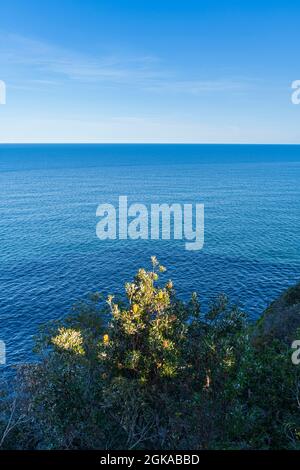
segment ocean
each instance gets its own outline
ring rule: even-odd
[[[252,319],[258,318],[266,306],[285,289],[300,280],[300,146],[250,145],[129,145],[0,145],[0,339],[6,343],[8,365],[33,360],[33,337],[42,323],[68,315],[73,304],[85,298],[89,292],[123,293],[125,282],[130,280],[138,268],[150,266],[150,257],[154,254],[167,269],[164,279],[172,279],[178,296],[186,300],[193,291],[198,291],[204,310],[217,293],[226,293],[233,303],[238,303]],[[203,203],[205,207],[205,242],[202,251],[186,251],[182,240],[116,240],[100,241],[96,235],[96,207],[102,203],[118,204],[119,195],[127,195],[129,204],[137,202],[147,205],[154,203]]]

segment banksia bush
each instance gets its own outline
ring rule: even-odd
[[[111,321],[108,326],[107,334],[110,338],[109,348],[106,348],[106,362],[112,375],[116,374],[120,376],[129,377],[140,379],[142,383],[157,380],[163,377],[173,377],[181,372],[184,368],[182,351],[187,337],[186,312],[182,309],[176,307],[176,303],[170,282],[166,286],[158,287],[159,274],[166,270],[153,258],[153,268],[150,272],[143,269],[139,270],[133,282],[126,284],[125,288],[128,303],[125,308],[113,302],[111,297],[107,300],[111,310]]]

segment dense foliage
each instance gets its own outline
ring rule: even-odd
[[[40,355],[40,362],[23,367],[19,370],[17,391],[1,400],[0,440],[2,448],[43,449],[194,449],[233,448],[242,449],[299,448],[300,421],[299,404],[300,378],[298,368],[291,363],[291,351],[285,344],[275,340],[262,343],[253,342],[251,329],[244,314],[235,306],[230,305],[225,296],[219,296],[204,314],[196,295],[187,303],[177,300],[171,280],[162,286],[158,281],[165,269],[152,257],[153,270],[139,270],[133,282],[125,285],[126,300],[116,300],[112,295],[105,301],[96,293],[84,304],[77,306],[71,316],[60,322],[55,322],[43,328],[37,340],[37,351]]]

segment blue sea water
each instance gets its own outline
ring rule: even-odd
[[[150,255],[155,255],[168,269],[166,278],[172,278],[179,297],[187,298],[192,291],[198,291],[205,307],[216,293],[224,292],[241,305],[251,318],[257,318],[270,301],[300,279],[300,146],[158,145],[0,145],[0,339],[6,342],[8,365],[32,359],[32,337],[37,331],[38,326],[52,319],[60,318],[68,313],[73,303],[92,291],[122,293],[124,282],[131,279],[138,267],[149,266]],[[101,203],[117,204],[119,195],[128,195],[128,203],[205,203],[205,245],[202,251],[186,251],[183,241],[122,240],[100,241],[96,236],[96,208]]]

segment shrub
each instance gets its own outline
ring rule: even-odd
[[[171,281],[161,285],[158,278],[166,269],[153,257],[151,271],[140,269],[132,282],[125,285],[126,300],[118,300],[110,295],[106,301],[98,294],[94,294],[87,303],[78,305],[72,314],[62,321],[49,324],[42,329],[36,340],[40,363],[22,368],[19,375],[21,385],[19,415],[26,416],[26,427],[15,427],[13,434],[15,448],[57,449],[156,449],[271,448],[298,448],[300,428],[299,417],[299,395],[300,385],[298,370],[292,365],[288,348],[277,340],[265,347],[253,345],[250,328],[244,313],[229,303],[224,295],[217,297],[206,312],[202,312],[195,293],[187,304],[178,300]]]

